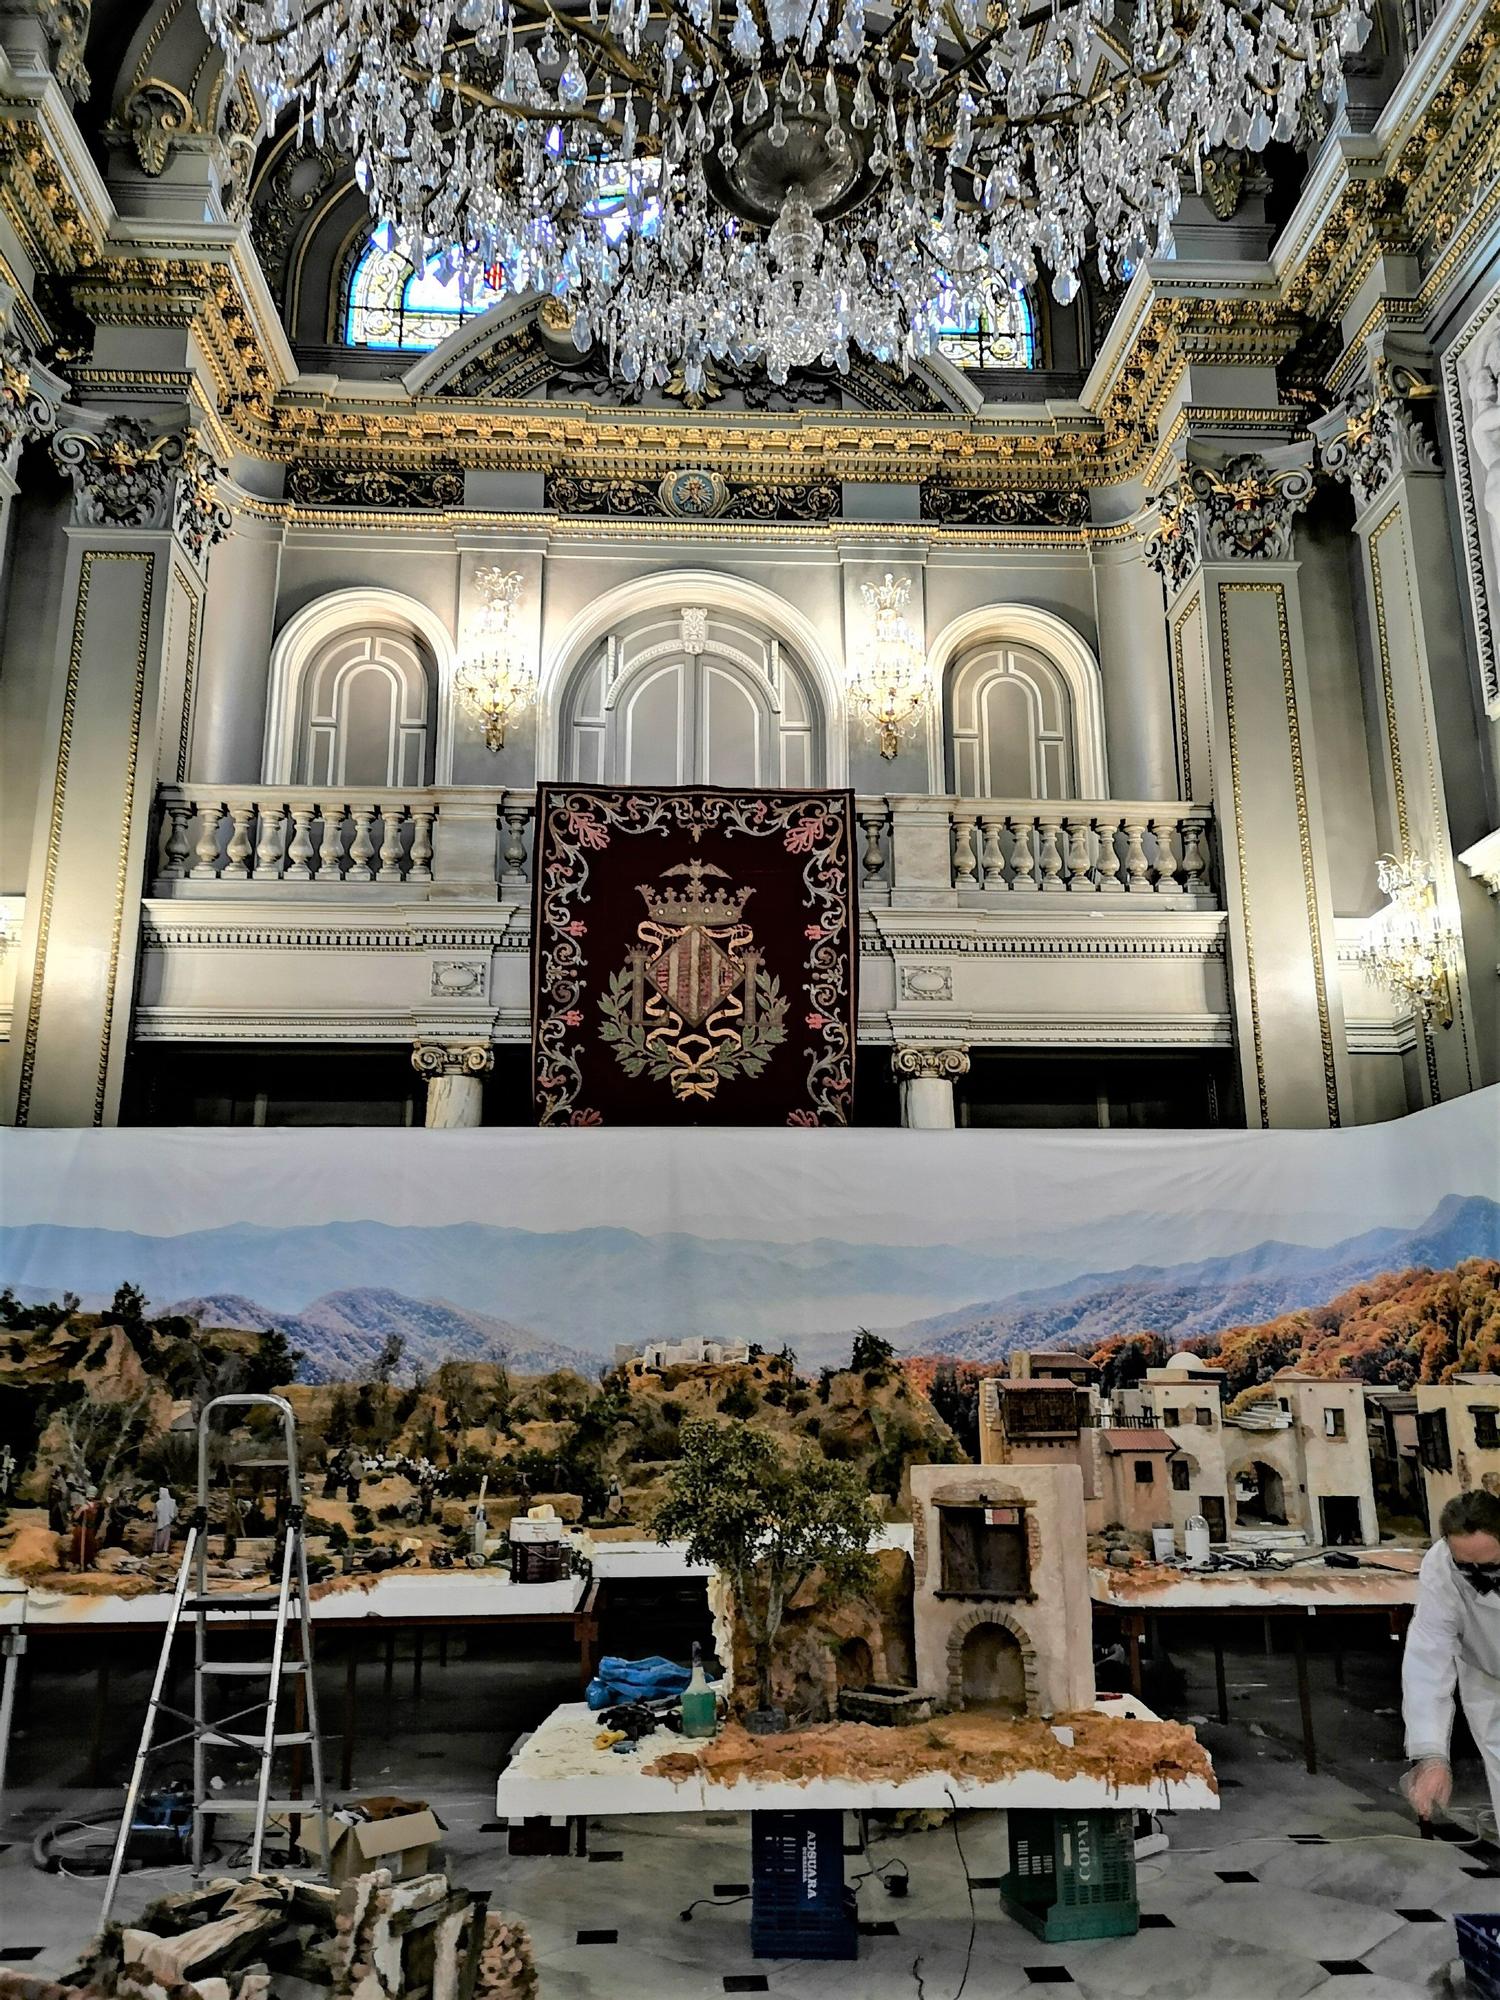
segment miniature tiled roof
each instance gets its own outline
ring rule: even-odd
[[[1100,1435],[1105,1450],[1116,1453],[1137,1452],[1174,1452],[1178,1446],[1165,1430],[1153,1427],[1101,1427]]]

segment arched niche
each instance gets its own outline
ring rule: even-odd
[[[811,623],[765,587],[714,572],[681,570],[619,586],[580,613],[545,653],[539,704],[539,775],[554,773],[588,782],[834,785],[846,782],[847,754],[842,679]]]
[[[928,653],[934,694],[933,720],[942,743],[947,783],[963,796],[1105,799],[1109,797],[1102,682],[1098,663],[1090,648],[1064,620],[1035,606],[1004,604],[977,608],[951,621],[938,635]],[[989,781],[1001,776],[1014,779],[1022,760],[1031,772],[1029,784],[1015,791]],[[1012,732],[1010,762],[1006,760],[1007,724]]]
[[[454,645],[447,627],[428,607],[402,593],[380,588],[348,588],[318,597],[288,620],[273,644],[262,781],[281,785],[358,783],[375,788],[452,782]],[[380,727],[387,731],[386,778],[378,778]],[[351,752],[358,757],[358,773],[345,776]]]

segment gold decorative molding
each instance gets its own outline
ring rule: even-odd
[[[1399,853],[1406,853],[1412,846],[1397,722],[1390,646],[1380,545],[1382,537],[1399,522],[1400,508],[1396,504],[1382,519],[1368,537],[1372,605],[1374,614],[1387,748],[1392,779]],[[1410,581],[1405,569],[1405,549],[1402,553],[1404,579],[1410,604]]]
[[[140,734],[149,651],[152,587],[156,556],[145,551],[134,558],[143,562],[141,610],[132,693],[132,706],[128,737],[120,846],[117,864],[111,934],[92,1124],[102,1126],[107,1095],[110,1049],[124,920],[131,880],[130,857],[131,834],[139,759]],[[106,552],[89,552],[103,559]]]
[[[1190,730],[1187,705],[1183,637],[1185,629],[1200,613],[1202,604],[1201,590],[1195,590],[1190,600],[1171,623],[1171,646],[1176,697],[1183,796],[1190,799],[1194,797],[1192,777]]]
[[[1259,1121],[1263,1130],[1270,1127],[1268,1088],[1249,896],[1247,849],[1235,703],[1228,593],[1231,588],[1247,589],[1254,586],[1218,584],[1220,644],[1226,708],[1226,729],[1234,823],[1236,880],[1250,1016],[1251,1038],[1257,1088]]]

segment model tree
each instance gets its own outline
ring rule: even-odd
[[[752,1647],[761,1709],[772,1708],[776,1644],[785,1611],[816,1571],[821,1577],[821,1600],[832,1604],[871,1587],[875,1575],[869,1547],[881,1525],[863,1479],[852,1465],[827,1460],[808,1445],[786,1450],[773,1435],[743,1424],[722,1425],[698,1419],[681,1425],[681,1456],[669,1475],[668,1494],[653,1523],[660,1540],[685,1539],[690,1562],[711,1564],[727,1576]]]

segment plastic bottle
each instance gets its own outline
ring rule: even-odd
[[[695,1640],[692,1651],[692,1670],[689,1682],[681,1697],[681,1719],[683,1736],[691,1738],[710,1738],[717,1731],[717,1695],[708,1684],[703,1669],[700,1645]]]

